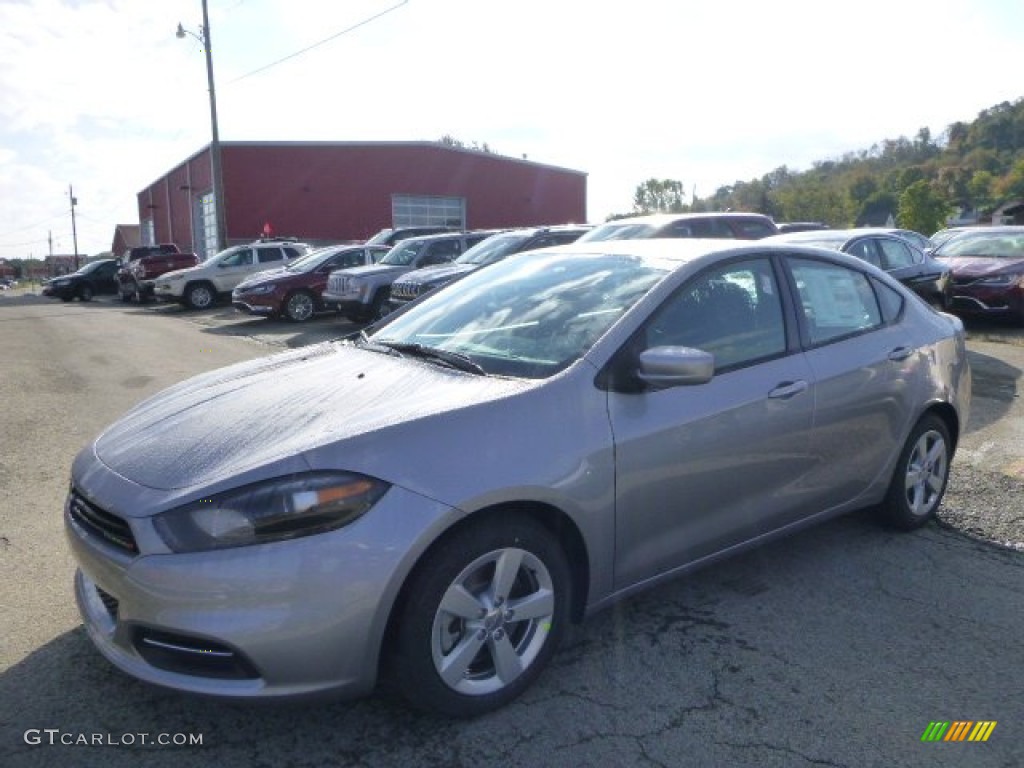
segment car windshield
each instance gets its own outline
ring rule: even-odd
[[[537,379],[552,376],[574,363],[604,334],[611,325],[665,275],[668,268],[625,255],[583,256],[568,254],[558,256],[511,258],[473,274],[418,304],[369,336],[368,341],[383,345],[405,344],[444,350],[466,357],[488,374]]]
[[[394,230],[390,228],[386,228],[379,231],[366,242],[365,245],[374,245],[385,244]]]
[[[75,274],[83,275],[88,274],[100,268],[104,262],[96,261],[98,262],[91,262],[85,265],[78,270]]]
[[[932,255],[937,258],[958,257],[979,257],[1013,259],[1024,258],[1024,229],[1018,232],[979,232],[963,233],[943,243]]]
[[[583,235],[577,242],[598,241],[625,240],[640,239],[649,237],[655,233],[657,228],[648,223],[619,223],[611,222],[600,226]]]
[[[514,252],[520,245],[528,239],[529,235],[525,234],[500,234],[487,238],[463,253],[455,262],[461,264],[470,264],[478,266],[486,265],[500,260],[510,253]]]
[[[424,241],[402,241],[394,246],[384,257],[379,263],[387,265],[398,266],[407,266],[411,264],[426,244]]]
[[[336,247],[328,247],[313,251],[288,264],[285,268],[286,271],[296,273],[303,273],[312,272],[339,252]]]
[[[801,237],[799,238],[787,238],[785,242],[813,247],[825,248],[835,250],[839,250],[846,241],[845,237],[836,238],[832,237]]]

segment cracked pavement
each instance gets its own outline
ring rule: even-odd
[[[1018,413],[1019,399],[1006,395],[1013,372],[996,366],[997,379],[980,387],[977,429],[967,435],[951,498],[953,515],[914,534],[879,529],[866,513],[840,519],[711,567],[618,604],[576,628],[545,674],[520,700],[492,715],[462,723],[413,713],[385,693],[357,702],[232,704],[166,692],[124,677],[101,658],[85,637],[71,594],[72,562],[63,539],[60,511],[70,458],[94,433],[137,400],[189,374],[267,352],[241,332],[242,324],[266,332],[276,346],[339,332],[339,324],[319,320],[299,331],[211,313],[183,323],[174,311],[42,303],[0,303],[4,360],[0,389],[5,407],[0,456],[0,592],[0,766],[168,766],[197,763],[236,766],[460,767],[514,766],[1018,766],[1024,747],[1024,552],[982,541],[998,513],[1022,514],[1012,467],[1024,454],[1012,441],[997,449],[996,424]],[[64,735],[202,734],[202,746],[176,748],[136,744],[73,746],[25,743],[28,729],[59,729]],[[998,720],[987,743],[921,743],[921,734],[933,720]],[[968,535],[953,527],[958,509],[979,516]],[[123,343],[125,322],[139,333],[138,347]],[[994,361],[1000,349],[977,347]]]

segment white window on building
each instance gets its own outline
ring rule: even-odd
[[[426,196],[399,195],[392,195],[392,227],[421,226],[445,226],[465,228],[465,198]]]
[[[200,236],[195,239],[202,251],[198,255],[204,260],[217,253],[217,235],[215,198],[212,191],[199,197],[199,205],[200,213],[198,226],[201,230]]]
[[[141,222],[141,245],[155,245],[155,227],[153,219],[146,219]]]

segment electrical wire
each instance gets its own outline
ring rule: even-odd
[[[388,8],[383,11],[339,32],[317,42],[307,47],[229,81],[227,84],[232,84],[265,71],[277,65],[301,55],[365,25],[407,4],[409,0],[402,0],[402,2]]]

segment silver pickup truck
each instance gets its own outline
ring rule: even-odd
[[[341,314],[353,321],[366,321],[375,319],[389,313],[388,300],[391,287],[395,280],[408,272],[427,266],[451,262],[468,248],[498,232],[497,230],[439,234],[409,238],[398,243],[376,264],[337,270],[330,274],[323,296],[324,305],[336,307]]]

